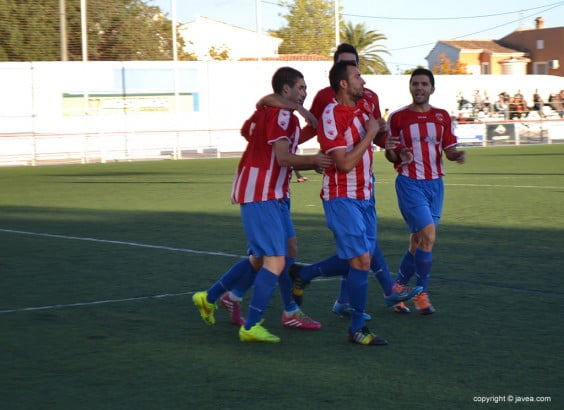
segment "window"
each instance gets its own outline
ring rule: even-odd
[[[536,47],[539,51],[540,50],[544,49],[544,40],[540,39],[542,40],[537,40],[536,43]]]
[[[533,64],[533,74],[546,75],[548,74],[548,63],[546,62],[536,62],[534,63]]]
[[[490,64],[488,63],[481,63],[481,74],[491,74],[490,68]]]

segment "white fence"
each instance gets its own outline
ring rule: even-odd
[[[72,62],[0,63],[0,86],[5,96],[0,101],[0,165],[33,165],[45,163],[94,162],[203,156],[222,156],[242,152],[246,141],[239,136],[239,127],[252,112],[259,97],[271,92],[270,80],[274,70],[283,65],[289,65],[302,71],[308,85],[308,107],[316,92],[328,84],[327,76],[332,62],[231,62],[212,61],[208,62]],[[457,97],[461,94],[470,97],[475,89],[486,90],[493,97],[503,90],[512,94],[519,91],[527,97],[537,90],[545,97],[564,88],[564,78],[552,76],[437,76],[433,104],[447,109],[456,117]],[[496,126],[497,134],[492,134],[492,123],[459,124],[457,132],[464,144],[483,145],[509,143],[556,142],[564,138],[564,120],[502,122]],[[364,76],[368,86],[379,94],[382,112],[386,107],[392,111],[410,102],[407,75],[381,76]],[[309,141],[302,148],[316,148],[316,141]]]

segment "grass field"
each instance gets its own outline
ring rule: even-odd
[[[374,317],[369,327],[390,340],[390,346],[376,348],[353,345],[346,341],[347,322],[329,312],[338,289],[338,280],[317,281],[307,290],[304,310],[325,325],[319,333],[283,329],[278,293],[266,314],[265,326],[283,339],[276,345],[242,344],[224,312],[219,310],[215,327],[205,326],[192,304],[190,295],[211,285],[246,249],[237,207],[228,202],[236,159],[223,159],[9,168],[0,169],[0,409],[27,409],[442,409],[483,407],[476,397],[502,397],[507,401],[494,408],[564,408],[564,331],[562,325],[564,297],[564,145],[546,145],[468,149],[466,165],[447,164],[445,211],[438,233],[430,290],[437,313],[429,317],[396,315],[384,306],[377,280],[370,278],[368,310]],[[300,242],[300,262],[313,262],[334,253],[333,239],[325,224],[319,197],[319,176],[308,172],[309,183],[292,185],[294,221]],[[391,269],[395,271],[409,238],[396,206],[393,169],[378,152],[375,161],[380,243]],[[509,397],[547,397],[544,403],[508,403]]]

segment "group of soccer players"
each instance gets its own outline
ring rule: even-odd
[[[429,315],[435,311],[429,300],[427,291],[437,226],[442,212],[444,171],[442,153],[451,161],[464,163],[464,151],[457,150],[448,112],[429,105],[429,97],[434,91],[434,76],[428,69],[416,69],[410,77],[411,104],[390,114],[387,123],[381,117],[377,94],[367,89],[358,68],[358,54],[353,46],[341,43],[334,55],[334,64],[329,73],[330,86],[318,92],[309,111],[303,108],[307,88],[302,74],[289,66],[277,70],[272,79],[273,94],[260,99],[254,114],[243,125],[241,133],[249,143],[239,163],[232,190],[232,202],[240,205],[241,216],[248,245],[248,258],[235,264],[206,291],[195,292],[193,301],[205,323],[214,324],[218,302],[229,311],[233,323],[239,326],[239,340],[246,342],[279,342],[280,338],[262,326],[262,317],[276,288],[280,288],[283,305],[282,323],[285,327],[315,331],[323,326],[301,310],[304,288],[317,276],[341,276],[341,286],[333,310],[338,316],[349,316],[348,341],[362,345],[386,345],[387,340],[370,331],[365,323],[372,318],[365,310],[370,269],[374,272],[383,290],[385,303],[399,313],[410,313],[405,301],[412,299],[419,314]],[[337,254],[306,267],[296,264],[297,240],[290,213],[289,182],[293,169],[314,169],[323,174],[321,196],[328,228],[334,233]],[[384,148],[386,157],[397,169],[396,190],[400,210],[410,232],[410,244],[401,261],[397,279],[393,279],[377,241],[377,222],[372,165],[374,143]],[[322,150],[316,155],[296,155],[298,145],[316,135]],[[247,315],[242,317],[240,304],[245,292],[253,287]],[[309,124],[302,130],[294,111],[298,111]],[[410,289],[406,284],[416,275],[416,286]]]

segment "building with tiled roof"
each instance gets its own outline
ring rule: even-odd
[[[451,63],[462,63],[466,65],[468,74],[547,74],[564,76],[564,32],[564,27],[545,28],[543,18],[536,18],[536,29],[517,30],[499,40],[442,40],[437,42],[426,58],[429,68],[438,67],[446,56]]]

